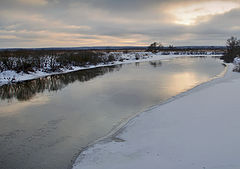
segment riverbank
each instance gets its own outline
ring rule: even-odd
[[[161,53],[154,54],[150,52],[135,52],[124,54],[121,52],[112,52],[114,53],[110,53],[119,61],[115,61],[110,63],[105,64],[103,63],[95,65],[89,65],[84,67],[78,66],[72,66],[69,69],[65,68],[60,69],[60,71],[54,72],[37,71],[33,72],[26,73],[22,72],[16,73],[18,72],[10,70],[6,71],[0,72],[0,86],[5,85],[3,84],[14,83],[29,80],[36,79],[41,77],[50,76],[48,75],[62,74],[81,70],[90,69],[100,67],[115,65],[130,63],[138,62],[151,61],[167,59],[179,57],[188,56],[204,56],[219,57],[222,55],[211,55],[213,54],[205,55],[180,55],[182,54],[176,55],[172,54],[168,55],[164,55]],[[137,58],[136,60],[136,56],[137,54]]]
[[[239,111],[240,107],[239,103],[239,96],[240,84],[240,74],[231,71],[233,67],[231,64],[225,77],[217,79],[197,87],[184,95],[184,96],[154,108],[141,114],[129,122],[121,131],[117,133],[111,141],[105,140],[94,145],[82,152],[74,165],[73,169],[106,169],[110,168],[113,169],[148,168],[153,169],[157,168],[170,169],[174,168],[183,169],[188,168],[195,169],[204,168],[231,169],[240,168],[239,158],[240,152],[239,144],[240,138],[238,131],[240,127],[239,121],[240,117]]]

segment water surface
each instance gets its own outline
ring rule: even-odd
[[[71,168],[71,165],[81,149],[88,144],[110,132],[115,127],[125,120],[137,113],[145,110],[149,107],[160,103],[172,97],[214,77],[223,71],[224,67],[219,60],[212,58],[195,58],[186,57],[160,61],[127,64],[86,70],[60,75],[56,75],[29,81],[0,87],[0,168],[9,169],[17,168],[18,169],[37,169],[41,168],[48,169],[62,169]]]

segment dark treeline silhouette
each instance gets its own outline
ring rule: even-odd
[[[83,70],[75,72],[63,74],[54,75],[41,78],[22,82],[4,85],[0,87],[0,99],[5,100],[5,99],[9,100],[15,98],[20,101],[25,101],[30,99],[34,97],[37,93],[41,93],[47,90],[48,91],[57,91],[62,89],[67,86],[67,85],[76,81],[83,82],[88,81],[98,76],[104,75],[104,74],[115,71],[119,71],[121,69],[122,65],[117,65],[115,66],[103,67],[92,69],[87,70]]]
[[[73,66],[81,66],[96,65],[101,63],[105,64],[110,63],[117,60],[119,61],[123,61],[123,58],[119,57],[117,59],[113,54],[109,54],[110,50],[85,50],[47,49],[7,49],[3,50],[0,50],[0,72],[8,70],[12,70],[18,73],[23,72],[27,73],[37,71],[37,70],[47,72],[61,72],[61,69],[64,68],[71,70]],[[171,45],[168,47],[164,47],[161,43],[153,42],[147,49],[148,52],[156,53],[161,51],[163,55],[168,55],[173,53],[169,52],[175,52],[172,54],[180,55],[178,54],[195,55],[203,55],[207,53],[207,51],[212,51],[213,54],[219,54],[223,53],[224,49],[220,47],[195,47],[191,46],[187,47],[175,47]],[[121,50],[121,52],[126,53],[137,51],[133,49],[128,51],[127,48],[125,50]],[[136,60],[140,59],[140,55],[136,54]],[[145,50],[141,48],[144,52]]]
[[[180,54],[184,54],[189,55],[200,54],[204,55],[208,53],[206,52],[212,52],[212,54],[223,54],[226,49],[225,47],[219,46],[181,46],[183,47],[179,46],[176,47],[172,45],[167,46],[163,46],[162,43],[154,42],[147,47],[146,51],[149,52],[155,53],[162,52],[163,55],[167,55],[171,53],[169,52],[175,52],[173,53],[177,55]]]

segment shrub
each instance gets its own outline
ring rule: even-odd
[[[135,59],[138,60],[140,59],[140,56],[137,52],[135,55]]]
[[[164,48],[162,44],[160,43],[155,42],[151,44],[150,44],[149,48],[148,46],[147,52],[157,53]]]
[[[228,39],[226,44],[226,48],[227,48],[225,53],[224,54],[221,58],[222,59],[226,62],[229,63],[233,62],[234,58],[239,57],[240,57],[240,39],[239,41],[236,37],[232,37]]]
[[[36,70],[40,70],[49,72],[58,71],[62,68],[68,68],[72,66],[79,66],[96,65],[100,63],[111,62],[115,60],[114,56],[110,56],[107,58],[103,57],[104,53],[85,50],[87,51],[65,50],[46,50],[42,49],[40,50],[10,50],[0,51],[0,71],[11,70],[18,72],[22,71],[26,73]]]
[[[113,54],[110,54],[108,57],[108,62],[112,62],[116,60]]]

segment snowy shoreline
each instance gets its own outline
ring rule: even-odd
[[[176,55],[172,54],[168,55],[162,55],[162,53],[153,54],[148,52],[134,52],[129,54],[117,53],[116,52],[112,54],[118,55],[122,55],[121,57],[125,60],[121,61],[116,61],[112,63],[108,64],[104,64],[92,65],[85,67],[77,67],[72,66],[72,70],[68,69],[64,69],[63,68],[61,72],[52,72],[48,73],[46,72],[38,71],[31,73],[28,74],[23,72],[17,73],[14,71],[9,71],[11,70],[0,72],[0,86],[4,85],[5,84],[20,82],[39,78],[48,76],[53,75],[68,73],[76,71],[89,69],[101,67],[117,65],[121,64],[134,63],[139,62],[152,61],[168,59],[179,57],[183,57],[187,56],[189,57],[200,56],[219,57],[222,55],[204,54],[206,55]],[[135,54],[139,54],[139,60],[135,60]]]
[[[183,169],[188,168],[239,168],[240,164],[237,158],[240,154],[238,143],[240,139],[237,135],[240,124],[237,122],[240,117],[237,110],[240,109],[238,102],[238,93],[236,92],[240,87],[240,73],[232,72],[233,65],[230,64],[227,72],[224,77],[216,79],[198,86],[183,94],[178,98],[166,102],[140,114],[132,120],[118,132],[114,136],[115,139],[101,141],[89,147],[80,154],[73,167],[73,169],[85,168],[90,169],[99,168],[109,168],[113,169],[128,168],[162,168],[166,169],[175,168],[179,168]]]

